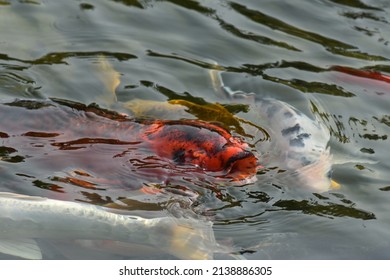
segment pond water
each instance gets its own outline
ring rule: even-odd
[[[174,0],[118,0],[76,1],[44,0],[20,1],[0,0],[0,96],[1,100],[59,98],[87,104],[93,103],[128,114],[134,113],[129,108],[134,100],[148,100],[147,105],[154,108],[151,101],[181,100],[240,105],[240,101],[229,99],[214,90],[210,76],[210,70],[220,71],[224,84],[232,89],[255,94],[257,98],[272,98],[283,101],[312,117],[316,115],[329,131],[333,166],[332,178],[340,184],[340,188],[320,193],[271,180],[272,176],[259,172],[257,181],[241,186],[218,186],[217,192],[208,180],[205,189],[192,173],[180,183],[188,188],[194,187],[199,195],[191,210],[212,220],[216,239],[223,244],[227,244],[248,259],[390,259],[390,232],[390,152],[389,147],[390,113],[390,3],[386,0],[257,1],[253,0],[218,1]],[[1,191],[84,201],[101,205],[121,197],[132,197],[124,190],[122,195],[108,199],[103,191],[67,186],[66,182],[58,183],[55,188],[49,178],[72,171],[72,162],[67,168],[61,167],[56,174],[53,166],[42,170],[27,158],[20,160],[17,153],[3,147],[0,155]],[[173,258],[169,255],[155,253],[153,249],[137,248],[126,252],[117,248],[98,251],[73,243],[41,240],[45,258]],[[240,111],[236,115],[261,128],[266,120],[257,117],[254,106],[250,112]],[[163,204],[150,198],[151,202],[133,206],[132,210],[160,211]],[[255,137],[244,137],[249,144],[259,150],[261,164],[262,141]],[[116,173],[124,180],[135,180],[122,170]],[[169,117],[181,119],[183,111],[176,116],[168,110]]]

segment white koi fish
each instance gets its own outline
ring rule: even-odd
[[[163,217],[147,219],[136,216],[130,216],[109,212],[107,208],[81,203],[55,200],[41,197],[0,192],[0,252],[28,259],[42,259],[42,253],[34,239],[62,239],[111,240],[150,245],[179,258],[186,259],[212,259],[214,250],[218,251],[219,246],[215,240],[211,222],[186,218]]]
[[[220,72],[213,70],[210,73],[214,89],[232,99],[249,100],[252,110],[256,110],[256,116],[262,120],[261,126],[270,134],[270,141],[259,144],[260,159],[260,163],[266,167],[278,167],[279,172],[275,178],[284,185],[288,187],[302,186],[317,192],[322,192],[338,188],[340,185],[331,179],[332,159],[329,146],[330,136],[329,130],[316,118],[310,118],[306,115],[290,105],[282,101],[270,98],[262,98],[253,93],[247,93],[240,91],[234,91],[224,85]]]
[[[265,146],[262,149],[264,160],[269,160],[269,164],[277,167],[281,170],[285,170],[285,173],[279,173],[277,177],[281,183],[287,186],[302,186],[317,192],[325,192],[332,188],[337,188],[338,184],[331,179],[332,161],[329,144],[330,138],[330,134],[327,128],[320,122],[316,119],[312,119],[285,102],[273,99],[258,99],[256,102],[257,113],[267,120],[263,127],[270,133],[270,142],[261,144]]]

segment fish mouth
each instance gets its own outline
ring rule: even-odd
[[[241,181],[246,180],[255,176],[259,167],[258,160],[256,156],[250,151],[243,150],[230,157],[227,161],[225,167],[225,173],[224,178],[229,178],[233,181]]]

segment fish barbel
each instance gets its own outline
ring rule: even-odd
[[[1,192],[0,197],[0,252],[29,259],[42,259],[42,254],[34,239],[61,239],[112,240],[149,245],[182,259],[212,259],[214,250],[218,251],[219,246],[215,240],[212,228],[212,223],[208,221],[185,218],[164,217],[147,219],[136,216],[131,216],[109,212],[107,208],[83,203],[56,200],[40,197]]]

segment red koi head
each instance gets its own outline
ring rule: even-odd
[[[192,165],[200,168],[205,171],[222,173],[221,177],[230,178],[235,181],[243,180],[255,176],[258,166],[256,156],[248,150],[248,145],[232,135],[224,129],[216,125],[201,121],[189,120],[180,121],[158,121],[153,123],[146,133],[146,139],[154,148],[158,156],[169,159],[180,165]]]

